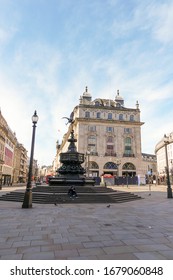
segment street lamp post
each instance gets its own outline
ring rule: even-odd
[[[88,149],[86,153],[87,157],[87,175],[89,178],[90,168],[90,152]]]
[[[32,179],[32,171],[33,163],[34,149],[35,137],[36,123],[38,122],[38,118],[37,113],[35,110],[33,117],[32,115],[33,128],[32,137],[31,148],[30,161],[29,166],[28,179],[25,193],[24,198],[23,205],[22,203],[22,208],[32,208],[32,183],[31,185]]]
[[[166,162],[166,166],[167,182],[167,198],[172,198],[172,190],[170,182],[169,168],[168,161],[167,145],[169,144],[168,138],[167,138],[165,134],[164,136],[165,152]]]
[[[117,185],[119,185],[119,167],[121,163],[121,162],[118,158],[116,162],[117,168]]]

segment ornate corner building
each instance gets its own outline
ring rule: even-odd
[[[155,148],[155,152],[157,159],[157,164],[158,178],[160,182],[165,182],[166,180],[167,173],[166,172],[166,168],[168,168],[171,181],[172,184],[173,182],[173,132],[166,134],[156,145]],[[167,158],[168,162],[166,162],[166,149],[167,151]],[[167,165],[168,163],[168,167]]]
[[[88,176],[92,176],[97,177],[103,174],[109,174],[117,176],[139,176],[144,179],[148,169],[148,162],[141,152],[141,126],[145,123],[140,121],[140,111],[138,102],[137,100],[135,108],[126,108],[124,104],[124,100],[120,95],[118,90],[114,100],[99,98],[93,100],[86,86],[86,90],[80,98],[79,104],[74,109],[72,113],[73,117],[73,122],[69,127],[68,131],[64,136],[61,145],[57,145],[57,154],[55,160],[56,164],[56,168],[58,168],[59,160],[59,154],[67,150],[67,140],[73,126],[75,137],[77,140],[77,150],[86,155],[85,166]]]

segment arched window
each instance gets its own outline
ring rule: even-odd
[[[113,143],[113,136],[108,136],[107,139],[107,143]]]
[[[124,164],[122,168],[124,170],[136,170],[136,166],[135,168],[134,164],[128,162]]]
[[[101,118],[101,113],[99,112],[96,113],[96,118]]]
[[[129,156],[132,155],[132,141],[130,137],[126,137],[128,138],[125,138],[124,145],[124,152],[125,156]]]
[[[106,149],[105,156],[116,156],[116,154],[114,150],[114,140],[113,136],[108,136],[107,138]]]
[[[130,121],[134,121],[134,115],[130,115]]]
[[[85,116],[86,118],[90,118],[90,112],[86,111],[88,112],[85,112]]]
[[[99,169],[99,167],[97,163],[93,161],[91,161],[89,165],[90,169]]]
[[[90,151],[92,153],[96,153],[97,149],[97,144],[96,146],[97,142],[97,139],[95,135],[90,135],[88,138],[88,151]]]
[[[118,168],[116,164],[117,163],[112,162],[108,162],[104,165],[104,169],[117,169]]]
[[[112,118],[112,113],[108,113],[108,119],[111,120]]]
[[[119,114],[119,120],[123,120],[123,114]]]
[[[132,178],[132,177],[136,175],[136,168],[134,164],[129,162],[125,163],[122,167],[122,172],[123,176],[127,176],[128,179],[127,179],[129,183],[129,180],[131,180],[130,177]],[[134,181],[131,181],[132,182],[134,183]]]

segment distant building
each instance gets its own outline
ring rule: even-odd
[[[146,181],[147,183],[151,182],[152,183],[153,181],[157,181],[157,160],[156,155],[150,154],[142,153],[143,163],[144,167],[143,167],[145,170],[146,177]]]
[[[13,183],[26,183],[27,179],[27,151],[22,144],[21,144],[17,142],[16,147],[15,145],[14,162],[14,168],[13,175],[14,173],[13,179]]]
[[[155,151],[157,159],[157,166],[158,176],[161,182],[164,182],[166,179],[166,164],[165,141],[165,137],[164,137],[156,144]],[[166,139],[167,141],[167,146],[168,164],[168,168],[171,178],[172,183],[173,181],[173,132],[172,132],[168,134]]]
[[[21,181],[26,182],[26,170],[27,156],[27,152],[23,145],[18,142],[15,132],[12,131],[7,122],[0,111],[0,184],[3,185],[9,185],[13,183],[19,182]]]
[[[44,166],[46,165],[42,166],[39,170],[40,177],[39,175],[39,177],[41,181],[46,182],[46,177],[48,176],[52,176],[56,174],[53,172],[53,166]]]
[[[15,133],[13,132],[12,131],[6,121],[1,112],[0,113],[0,123],[1,131],[0,129],[1,147],[1,155],[3,163],[2,161],[1,165],[1,180],[2,184],[7,184],[7,185],[11,184],[13,180],[14,162],[14,156],[15,146],[17,142],[17,139]]]
[[[80,98],[79,104],[74,108],[72,113],[73,117],[73,128],[75,136],[77,140],[76,146],[78,151],[86,155],[85,166],[88,176],[98,177],[104,174],[110,174],[116,177],[121,176],[139,176],[142,183],[145,181],[145,177],[149,168],[155,170],[154,163],[154,159],[150,167],[151,162],[150,157],[144,156],[141,151],[141,127],[144,123],[140,119],[140,111],[138,102],[137,100],[135,108],[129,108],[125,107],[124,100],[120,95],[118,90],[114,100],[99,98],[93,100],[91,95],[86,87],[86,90]],[[60,168],[59,156],[61,152],[67,151],[68,145],[67,139],[68,140],[72,127],[70,124],[68,131],[64,136],[61,145],[57,145],[57,151],[54,163],[54,169]]]

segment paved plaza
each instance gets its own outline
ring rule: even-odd
[[[80,259],[89,260],[166,260],[173,260],[173,199],[167,199],[167,190],[166,186],[152,186],[150,191],[149,186],[129,186],[129,188],[120,186],[113,187],[118,190],[129,191],[139,194],[144,199],[123,203],[116,203],[109,206],[108,208],[106,204],[75,204],[47,205],[33,204],[33,208],[29,209],[22,209],[20,202],[12,202],[0,201],[0,260],[7,260],[11,259],[16,260],[76,260]],[[0,194],[16,189],[24,189],[24,187],[10,187],[1,189]]]

